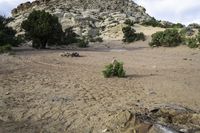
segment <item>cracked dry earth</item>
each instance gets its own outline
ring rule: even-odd
[[[185,47],[180,47],[169,49],[166,48],[152,49],[145,45],[143,48],[141,44],[133,46],[132,50],[119,52],[115,51],[110,52],[102,51],[78,51],[84,57],[76,58],[70,58],[60,57],[61,51],[27,51],[18,53],[14,56],[10,56],[0,55],[0,132],[3,133],[90,133],[101,133],[105,128],[106,122],[115,114],[121,110],[139,111],[143,108],[149,108],[155,105],[166,103],[182,105],[195,110],[200,110],[200,93],[199,89],[200,69],[200,56],[199,51],[191,50]],[[106,64],[110,63],[114,57],[124,62],[127,74],[127,78],[113,78],[107,79],[103,77],[101,72]]]

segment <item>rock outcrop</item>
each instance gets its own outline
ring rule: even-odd
[[[20,28],[22,21],[26,19],[30,13],[34,10],[43,10],[57,16],[64,30],[70,27],[72,27],[77,34],[87,36],[95,36],[99,35],[104,34],[111,28],[119,25],[123,23],[126,19],[130,19],[134,22],[141,22],[152,18],[147,14],[145,9],[137,4],[131,0],[74,0],[37,0],[32,2],[28,2],[21,4],[16,8],[12,10],[12,15],[14,19],[8,26],[10,26],[17,30],[18,33],[22,32],[21,28]]]

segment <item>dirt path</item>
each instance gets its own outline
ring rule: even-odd
[[[0,109],[0,132],[7,133],[17,132],[21,133],[48,132],[55,133],[62,132],[79,133],[102,132],[106,123],[112,115],[121,110],[126,109],[134,111],[144,108],[148,108],[160,104],[176,104],[189,107],[190,109],[200,110],[200,94],[199,90],[200,68],[200,55],[199,50],[192,50],[185,47],[151,49],[144,43],[140,43],[129,46],[130,51],[113,51],[109,52],[97,51],[79,51],[83,57],[77,58],[67,58],[59,56],[60,51],[49,51],[39,52],[35,51],[30,54],[25,52],[15,56],[0,56]],[[127,73],[127,78],[117,78],[105,79],[101,72],[105,65],[111,62],[114,57],[124,62]]]

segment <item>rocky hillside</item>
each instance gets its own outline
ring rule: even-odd
[[[22,21],[25,20],[32,10],[44,10],[48,12],[57,16],[59,20],[63,27],[63,30],[70,27],[73,27],[75,32],[80,35],[84,35],[95,36],[108,33],[109,29],[119,25],[123,23],[127,18],[135,22],[141,22],[145,20],[151,19],[151,17],[145,12],[146,10],[131,0],[74,0],[35,0],[37,1],[22,3],[16,8],[12,10],[12,15],[14,19],[9,25],[10,26],[17,30],[19,34],[24,32],[20,28]]]

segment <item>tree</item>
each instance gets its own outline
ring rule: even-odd
[[[62,27],[60,23],[59,22],[57,17],[50,14],[44,11],[35,11],[35,10],[29,15],[27,20],[23,21],[21,26],[25,31],[25,35],[27,39],[31,39],[33,42],[33,47],[39,49],[41,49],[46,48],[46,44],[51,45],[60,43],[61,39],[63,35]]]
[[[142,33],[136,33],[135,29],[134,29],[130,26],[127,26],[125,27],[122,28],[123,35],[124,33],[123,40],[121,41],[131,43],[132,42],[141,40],[145,41],[145,35]]]
[[[0,15],[0,46],[9,45],[7,44],[14,46],[18,45],[17,44],[17,39],[15,37],[16,31],[14,30],[10,27],[8,27],[6,26],[7,22],[7,18],[4,18],[6,17]]]

